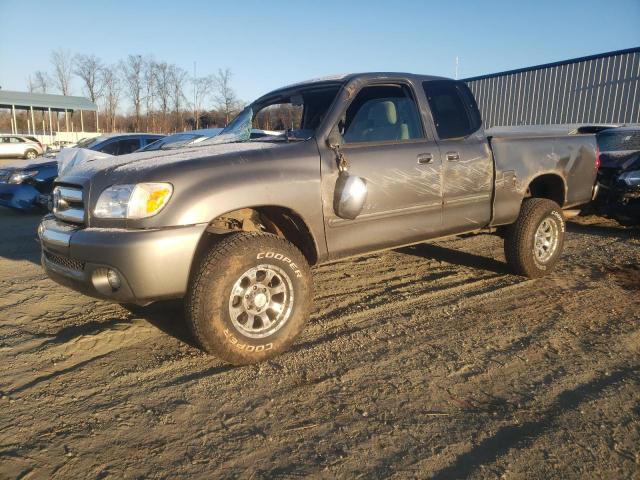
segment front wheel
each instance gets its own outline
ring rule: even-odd
[[[505,239],[504,244],[506,261],[516,273],[531,278],[540,277],[551,271],[559,259],[563,248],[565,232],[565,222],[560,206],[551,200],[538,198],[530,198],[523,201],[520,213],[515,223],[505,228]]]
[[[35,159],[37,157],[37,153],[35,150],[29,149],[25,154],[25,158],[31,160]]]
[[[194,267],[185,306],[187,322],[196,340],[204,350],[230,363],[238,365],[253,363],[275,356],[288,348],[302,330],[309,314],[312,295],[312,280],[308,263],[300,251],[289,242],[272,234],[242,232],[225,236],[211,247]]]

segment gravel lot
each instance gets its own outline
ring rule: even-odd
[[[307,329],[290,352],[268,363],[245,367],[230,367],[196,349],[184,327],[179,303],[165,303],[138,313],[72,292],[49,281],[41,272],[35,233],[38,218],[0,209],[0,478],[290,478],[310,475],[326,478],[594,478],[638,478],[640,470],[640,233],[597,217],[582,217],[570,223],[564,256],[556,272],[543,279],[527,280],[507,273],[499,238],[485,235],[450,239],[315,268],[316,306]]]

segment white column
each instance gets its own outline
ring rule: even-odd
[[[83,114],[83,111],[81,108],[80,113],[81,127],[81,131],[84,132]]]
[[[52,108],[48,108],[49,118],[49,122],[50,132],[49,130],[50,137],[49,144],[51,145],[53,142],[52,122],[51,109]]]
[[[17,134],[18,133],[17,128],[16,116],[15,109],[15,105],[12,105],[13,127],[14,126],[12,133],[15,134]]]
[[[30,106],[31,118],[31,122],[33,126],[33,134],[36,135],[37,133],[36,129],[36,125],[33,108],[34,107]]]

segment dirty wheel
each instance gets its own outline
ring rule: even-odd
[[[242,232],[229,235],[216,242],[194,267],[186,301],[186,319],[194,337],[204,350],[215,355],[232,364],[245,364],[257,362],[279,354],[288,348],[303,328],[310,311],[312,281],[309,266],[301,252],[289,242],[272,234]]]
[[[35,150],[31,149],[30,149],[25,152],[25,158],[31,160],[35,159],[37,157],[37,153]]]
[[[547,199],[531,198],[524,201],[518,218],[514,224],[508,226],[505,231],[505,257],[515,273],[532,278],[540,277],[551,271],[557,262],[562,251],[565,232],[565,224],[561,208],[554,202]]]

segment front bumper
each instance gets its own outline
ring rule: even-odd
[[[52,216],[46,216],[39,227],[38,232],[42,248],[41,263],[47,274],[57,282],[87,295],[116,302],[145,304],[158,300],[184,297],[186,292],[192,261],[199,242],[206,228],[206,224],[150,230],[135,230],[88,228],[78,228],[58,221]],[[116,272],[121,286],[115,290],[106,282],[106,273],[110,270]]]
[[[28,184],[16,184],[0,183],[0,206],[6,207],[23,211],[33,211],[43,207],[39,202],[41,194],[36,188]]]

